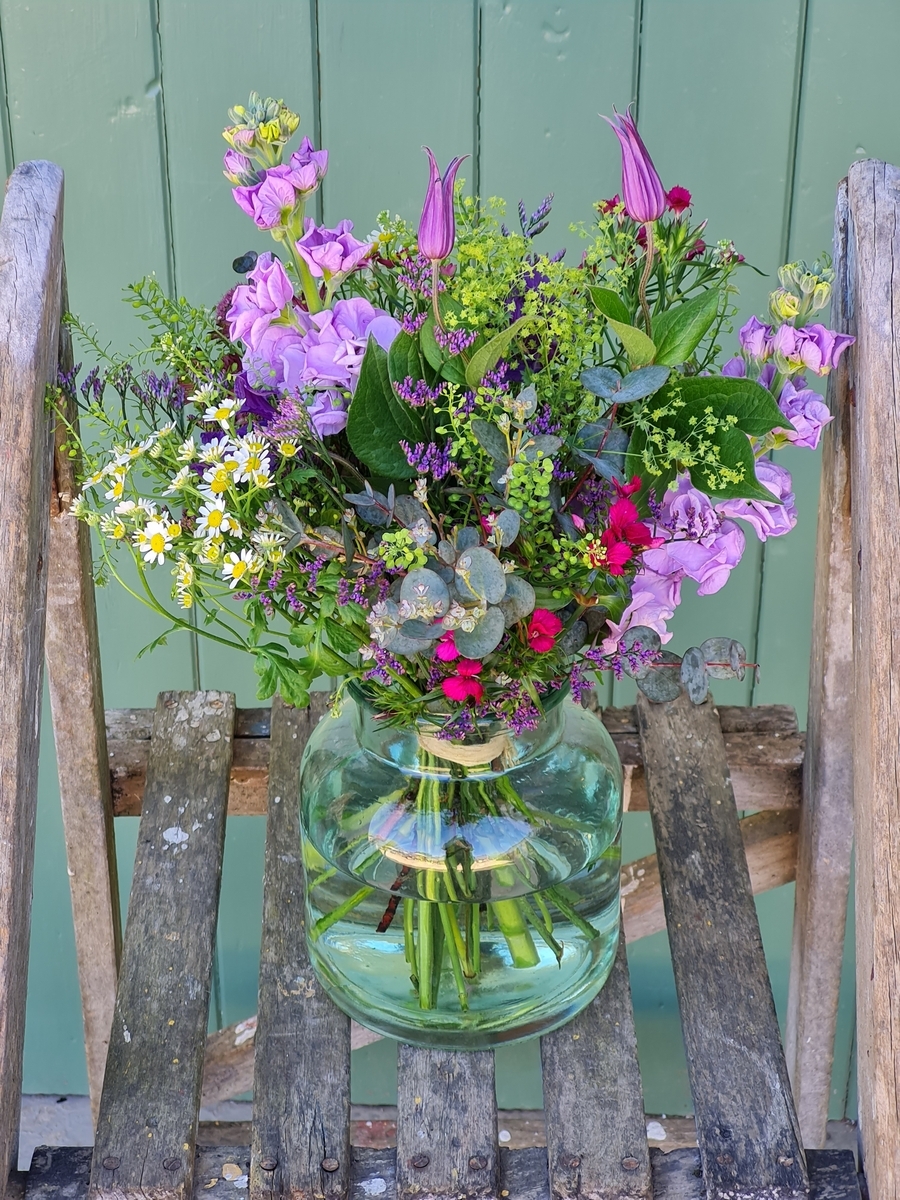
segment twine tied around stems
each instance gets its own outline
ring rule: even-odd
[[[499,758],[506,764],[514,753],[512,742],[506,733],[497,734],[486,742],[468,745],[458,745],[431,735],[419,733],[418,738],[420,747],[433,756],[466,767],[472,767],[490,764]]]

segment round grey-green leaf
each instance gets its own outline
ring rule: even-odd
[[[505,622],[500,607],[489,607],[483,618],[479,621],[471,632],[457,629],[454,636],[454,644],[463,657],[473,659],[482,659],[497,647],[505,632]]]
[[[449,591],[446,583],[437,573],[427,568],[417,568],[410,571],[403,580],[400,591],[400,599],[410,604],[424,603],[433,607],[435,616],[445,615],[449,606]]]
[[[427,642],[431,642],[439,638],[444,631],[440,624],[435,625],[418,619],[413,618],[404,622],[400,627],[401,636]]]
[[[531,614],[535,606],[536,598],[534,589],[528,581],[514,574],[506,576],[506,593],[499,606],[503,614],[507,628]]]
[[[587,624],[582,620],[577,620],[561,637],[557,644],[564,654],[571,655],[575,654],[585,642],[587,635]]]
[[[497,604],[504,598],[506,591],[506,576],[496,556],[489,550],[483,547],[475,547],[461,554],[456,565],[456,585],[460,594],[468,598],[485,600],[488,604]]]
[[[658,651],[662,644],[658,633],[649,627],[639,625],[630,627],[622,636],[619,643],[619,651],[624,652],[631,651],[638,642],[642,651]]]
[[[743,654],[743,648],[740,644],[727,637],[716,637],[707,639],[702,643],[699,649],[703,656],[707,672],[711,678],[720,679],[743,678],[743,669],[739,674],[732,662],[732,647],[735,646]]]
[[[682,694],[682,687],[679,668],[681,659],[676,655],[667,651],[660,651],[659,655],[651,669],[644,675],[636,680],[638,688],[653,702],[662,703],[676,700]]]
[[[680,674],[682,683],[692,703],[696,705],[702,704],[707,698],[709,691],[709,678],[703,652],[699,647],[691,647],[683,654]]]
[[[511,545],[520,532],[521,520],[520,514],[514,509],[506,508],[497,515],[494,524],[494,530],[499,533],[499,544],[504,547]]]
[[[466,526],[458,529],[455,533],[454,542],[458,553],[480,544],[480,537],[478,531],[472,527]]]

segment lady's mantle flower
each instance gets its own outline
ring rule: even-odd
[[[537,654],[552,651],[556,638],[562,630],[564,622],[554,613],[545,609],[534,609],[529,623],[527,633],[529,645]]]
[[[453,701],[462,703],[471,697],[477,704],[482,700],[484,693],[484,686],[473,677],[481,672],[483,665],[480,661],[468,659],[461,659],[456,665],[456,674],[442,680],[441,687],[446,697]]]

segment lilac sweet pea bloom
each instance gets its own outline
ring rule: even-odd
[[[622,637],[631,626],[645,626],[656,631],[664,644],[673,637],[666,627],[666,622],[671,619],[680,601],[681,576],[662,576],[645,567],[636,574],[632,587],[630,604],[625,608],[619,623],[608,621],[609,634],[601,644],[605,654],[614,654],[617,650]]]
[[[722,365],[721,374],[726,377],[743,378],[747,376],[747,365],[745,360],[739,356],[735,356]]]
[[[289,162],[290,169],[295,173],[294,178],[302,178],[306,180],[312,179],[307,169],[311,166],[314,171],[314,182],[307,194],[315,190],[327,172],[328,158],[328,150],[316,151],[308,137],[304,137],[298,150],[292,153]]]
[[[429,159],[429,180],[418,230],[418,246],[420,253],[433,263],[443,261],[451,252],[455,238],[454,195],[455,177],[459,167],[467,156],[457,157],[451,161],[442,178],[433,153],[429,148],[424,147]]]
[[[779,408],[792,424],[794,429],[785,429],[780,431],[786,439],[799,448],[817,448],[822,429],[834,419],[827,406],[819,395],[811,389],[805,387],[805,380],[799,376],[795,381],[787,380],[783,386],[778,402]]]
[[[855,339],[851,336],[830,331],[820,324],[815,324],[799,329],[787,324],[779,327],[773,339],[773,349],[794,369],[804,367],[819,375],[826,375],[836,366],[841,354]]]
[[[666,194],[659,176],[641,139],[629,108],[623,116],[614,110],[614,118],[603,117],[612,128],[619,140],[622,153],[622,192],[626,214],[635,221],[645,223],[659,219],[667,209]]]
[[[670,538],[661,546],[644,552],[642,559],[647,568],[662,576],[687,577],[697,581],[699,595],[713,594],[724,586],[732,569],[738,564],[744,551],[745,541],[743,533],[732,521],[721,519],[708,496],[692,486],[689,473],[679,477],[677,488],[666,493],[661,507],[655,532]]]
[[[304,223],[304,235],[296,244],[299,253],[307,264],[312,275],[317,278],[324,278],[326,282],[336,278],[342,278],[361,265],[371,250],[370,243],[358,241],[350,235],[354,222],[344,219],[334,230],[318,226],[308,217]]]
[[[756,316],[752,316],[739,331],[739,339],[743,351],[750,357],[765,361],[771,353],[773,332],[772,327],[759,321]]]
[[[244,184],[253,177],[254,170],[252,162],[248,157],[233,149],[229,149],[226,153],[223,160],[225,177],[235,184]]]
[[[254,268],[247,276],[252,283],[235,288],[231,306],[226,315],[231,340],[242,340],[252,352],[256,352],[262,339],[275,319],[282,316],[293,300],[293,287],[280,261],[268,252],[259,256]]]
[[[290,170],[286,167],[271,168],[259,183],[248,186],[236,187],[232,189],[234,198],[238,205],[254,222],[259,229],[270,230],[284,223],[294,210],[297,198],[292,180],[283,176]]]
[[[760,484],[773,493],[773,502],[743,499],[727,500],[716,505],[716,511],[723,516],[745,520],[751,525],[761,541],[766,541],[768,537],[781,536],[792,530],[798,521],[794,495],[791,490],[791,476],[787,470],[768,459],[762,458],[756,461],[756,475]]]

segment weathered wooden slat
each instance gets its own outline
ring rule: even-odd
[[[181,1200],[191,1195],[202,1066],[208,1016],[211,970],[224,844],[226,800],[234,717],[234,697],[228,693],[163,692],[158,700],[153,729],[154,743],[138,840],[121,969],[100,1110],[91,1183],[92,1200],[124,1200],[127,1196],[151,1200]]]
[[[642,1091],[624,937],[621,936],[611,976],[595,1000],[565,1026],[541,1038],[543,1085],[550,1187],[555,1200],[568,1200],[587,1196],[601,1200],[648,1197],[652,1191]]]
[[[799,805],[805,735],[798,733],[795,712],[785,706],[723,709],[730,716],[725,725],[727,755],[738,809],[748,810],[793,808]],[[149,748],[149,710],[108,710],[107,730],[114,815],[139,815]],[[265,815],[266,809],[269,746],[267,709],[238,710],[229,802],[230,815]],[[626,776],[625,811],[646,811],[647,799],[640,745],[632,708],[603,710],[602,715],[620,755]]]
[[[784,1049],[805,1146],[825,1145],[850,877],[853,811],[852,748],[853,708],[852,551],[850,500],[850,359],[846,352],[828,379],[828,401],[835,418],[824,434],[816,554],[807,745],[804,767],[791,966]],[[839,188],[835,220],[834,261],[836,275],[829,328],[852,333],[853,317],[847,253],[847,189],[845,181]]]
[[[744,819],[739,823],[754,895],[791,882],[795,877],[798,815],[797,809],[783,812],[763,812]],[[202,1103],[208,1106],[252,1090],[256,1019],[254,1015],[212,1034],[208,1038],[204,1065]],[[622,866],[623,925],[627,943],[665,929],[665,916],[656,854],[652,854]],[[351,1021],[351,1051],[379,1040],[382,1036]]]
[[[857,1037],[860,1129],[870,1193],[874,1200],[900,1195],[900,1030],[897,1019],[900,973],[900,797],[897,762],[900,743],[900,652],[897,647],[898,569],[900,558],[900,481],[897,440],[900,419],[900,326],[897,321],[900,297],[897,263],[900,259],[900,168],[869,160],[853,164],[848,175],[851,273],[858,341],[850,350],[855,402],[852,435],[852,552],[855,691],[853,739],[853,788],[855,799]]]
[[[0,1183],[16,1167],[31,907],[48,547],[48,509],[52,456],[52,425],[45,408],[46,385],[56,378],[62,259],[63,179],[61,170],[50,162],[20,164],[8,181],[0,231],[0,560],[5,565],[0,580],[0,853]]]
[[[398,1048],[397,1200],[410,1200],[417,1196],[457,1198],[497,1197],[499,1184],[499,1158],[497,1136],[493,1051],[454,1052],[414,1048],[402,1043]]]
[[[250,1180],[251,1200],[277,1194],[300,1200],[347,1195],[350,1177],[350,1019],[335,1007],[312,972],[305,941],[304,880],[299,837],[299,764],[305,741],[325,710],[327,695],[314,695],[309,709],[297,710],[276,701],[272,709],[271,762],[264,883],[263,924],[259,984],[259,1008],[255,1058],[253,1132]]]
[[[730,784],[722,732],[713,702],[694,707],[685,695],[674,702],[656,705],[641,697],[637,706],[655,837],[705,1183],[708,1197],[800,1197],[808,1191],[806,1168]]]
[[[112,804],[93,579],[90,527],[73,516],[71,507],[78,494],[79,457],[72,457],[70,428],[77,428],[77,405],[68,402],[65,423],[57,422],[55,437],[54,478],[51,494],[45,655],[56,753],[83,1018],[86,1063],[93,1118],[96,1124],[114,1006],[122,937]],[[60,367],[68,371],[73,366],[71,340],[66,326],[60,327]]]
[[[30,1171],[25,1178],[25,1200],[85,1200],[91,1166],[92,1148],[37,1148]],[[235,1173],[247,1170],[251,1154],[248,1145],[219,1146],[198,1149],[194,1174],[194,1200],[234,1200],[236,1185],[239,1193],[246,1187],[246,1176]],[[650,1150],[654,1200],[703,1200],[705,1193],[698,1150],[680,1149],[665,1153],[655,1148]],[[557,1200],[550,1194],[546,1153],[540,1148],[500,1151],[500,1196],[516,1200]],[[846,1150],[809,1152],[810,1200],[861,1200],[853,1152]],[[352,1173],[348,1200],[396,1200],[396,1155],[393,1149],[352,1148]]]

